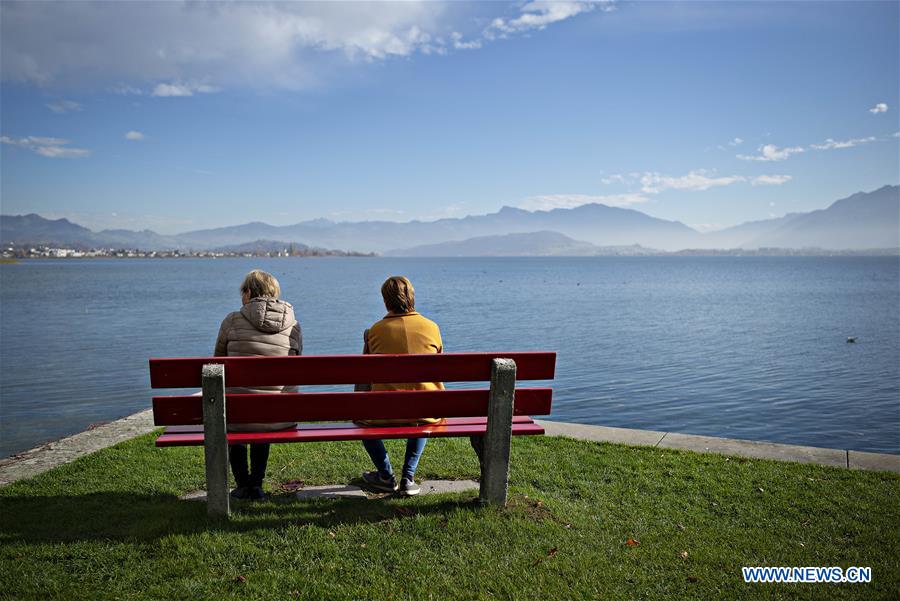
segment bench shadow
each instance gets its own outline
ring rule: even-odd
[[[370,499],[297,499],[292,494],[274,495],[266,502],[242,502],[232,504],[232,519],[228,521],[211,521],[207,519],[205,502],[182,500],[175,496],[108,492],[100,492],[84,495],[60,496],[16,496],[0,497],[0,542],[65,542],[99,540],[134,541],[153,541],[172,534],[188,534],[209,531],[240,532],[263,528],[275,529],[295,525],[329,528],[341,525],[387,522],[427,514],[447,514],[458,510],[477,511],[480,506],[477,499],[452,500],[441,496],[419,498],[412,504],[390,497]]]

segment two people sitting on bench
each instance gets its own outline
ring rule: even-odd
[[[281,356],[302,354],[302,334],[291,304],[280,299],[280,286],[275,276],[260,270],[254,270],[247,274],[240,288],[242,308],[229,314],[222,322],[215,345],[215,356]],[[438,325],[415,311],[415,291],[410,281],[402,276],[391,276],[383,284],[380,291],[388,314],[364,332],[364,354],[430,354],[443,352],[443,345]],[[420,488],[414,481],[415,472],[428,438],[412,438],[407,441],[401,477],[398,482],[382,440],[363,440],[363,445],[377,470],[362,473],[363,481],[371,488],[409,496],[419,494]],[[269,443],[250,444],[248,468],[247,445],[230,445],[229,459],[236,485],[230,496],[237,499],[265,499],[262,487],[269,455]],[[443,382],[421,382],[415,383],[371,384],[371,390],[444,390]],[[234,432],[273,431],[296,427],[295,423],[271,424],[229,424],[228,430]],[[226,394],[250,394],[296,392],[296,385],[252,388],[228,387]],[[441,418],[421,418],[414,420],[369,420],[356,423],[372,426],[433,424],[441,422]],[[481,437],[472,437],[472,444],[481,460]]]
[[[281,290],[277,278],[261,270],[254,270],[247,274],[240,288],[242,308],[226,316],[220,327],[215,345],[214,356],[281,356],[302,354],[302,332],[291,304],[279,298]],[[262,487],[269,455],[269,443],[250,444],[250,461],[248,470],[247,445],[230,445],[229,450],[229,459],[236,485],[230,496],[237,499],[265,499],[265,494]],[[296,423],[278,423],[274,424],[236,424],[227,426],[229,431],[269,431],[296,427]],[[228,387],[226,394],[247,394],[296,392],[296,387],[275,386],[254,388]]]

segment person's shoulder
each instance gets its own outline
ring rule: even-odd
[[[417,314],[417,317],[420,322],[424,324],[429,327],[440,330],[438,324],[434,321],[420,314]]]

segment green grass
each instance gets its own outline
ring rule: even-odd
[[[300,479],[309,484],[347,483],[370,465],[360,443],[273,444],[267,488],[274,493],[270,501],[239,505],[228,524],[208,524],[203,503],[179,501],[177,496],[204,486],[202,448],[155,449],[149,435],[75,461],[38,477],[0,489],[0,598],[29,599],[169,598],[173,599],[474,598],[708,599],[725,598],[896,598],[900,580],[900,479],[897,475],[539,437],[514,439],[510,486],[511,502],[507,509],[478,507],[474,493],[425,496],[411,499],[299,501],[278,491],[279,483]],[[872,566],[872,584],[743,584],[740,566]],[[419,478],[476,478],[478,466],[466,439],[430,440],[419,469]],[[394,459],[401,457],[401,441],[388,444]]]

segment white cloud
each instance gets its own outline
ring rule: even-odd
[[[77,102],[69,100],[59,100],[59,101],[48,103],[45,106],[55,113],[60,114],[83,110],[83,106]]]
[[[596,203],[618,207],[625,207],[636,204],[646,203],[650,200],[645,195],[638,193],[625,193],[627,194],[605,195],[561,194],[532,196],[524,200],[518,207],[527,210],[549,210],[561,208],[573,208],[587,204]]]
[[[0,137],[0,143],[11,145],[29,150],[39,155],[50,158],[82,158],[90,155],[90,151],[85,149],[69,147],[70,141],[65,139],[48,137],[30,136],[16,139],[5,135]]]
[[[124,139],[132,141],[139,141],[144,139],[145,135],[138,131],[134,130],[130,130],[124,134]]]
[[[745,141],[741,138],[737,137],[735,137],[732,141],[727,144],[730,146],[735,147],[740,145]]]
[[[451,33],[451,39],[453,44],[453,48],[459,50],[478,49],[482,47],[482,40],[476,39],[469,41],[463,41],[463,35],[460,33],[455,31]]]
[[[506,3],[398,2],[202,2],[172,1],[164,2],[0,2],[3,44],[1,77],[5,80],[57,87],[97,87],[122,94],[154,93],[159,96],[185,96],[217,88],[234,87],[303,89],[323,85],[341,66],[423,54],[443,54],[452,50],[476,50],[489,39],[537,30],[596,8],[609,9],[609,3],[569,2],[531,2],[517,7],[515,16],[494,19],[500,30],[478,24],[510,9]]]
[[[498,37],[506,37],[511,34],[524,32],[536,29],[543,29],[549,25],[575,16],[579,14],[592,11],[595,7],[600,6],[602,10],[609,10],[613,7],[612,3],[602,3],[575,1],[532,1],[522,6],[520,15],[511,19],[495,18],[484,32],[484,38],[491,39]]]
[[[192,96],[196,93],[210,93],[217,92],[218,88],[207,84],[189,83],[162,83],[155,86],[151,95],[157,97],[187,97]]]
[[[811,144],[810,148],[817,150],[827,150],[849,148],[876,141],[874,135],[866,138],[854,139],[843,141],[839,141],[829,138],[822,144]]]
[[[892,133],[892,137],[900,137],[900,131],[898,131],[893,134]]]
[[[747,181],[745,177],[739,175],[718,177],[704,170],[694,170],[683,176],[673,177],[654,172],[644,172],[639,179],[641,186],[641,192],[649,194],[657,194],[669,189],[703,191],[714,187],[727,186],[735,183]]]
[[[793,179],[791,175],[761,175],[753,178],[751,181],[751,186],[768,185],[781,185]]]
[[[883,113],[887,112],[889,107],[886,103],[877,103],[874,107],[869,109],[869,112],[873,114]]]
[[[789,147],[781,148],[773,144],[761,145],[758,149],[760,155],[737,155],[738,159],[753,161],[779,161],[787,159],[791,155],[805,152],[804,147]]]

